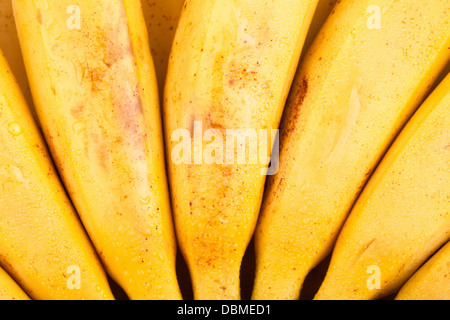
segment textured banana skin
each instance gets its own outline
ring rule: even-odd
[[[177,142],[172,140],[174,132],[181,129],[187,130],[192,139],[195,134],[195,123],[202,123],[202,134],[211,129],[226,136],[227,129],[277,130],[317,1],[226,1],[222,0],[206,1],[187,1],[181,15],[169,62],[163,113],[165,123],[166,141],[172,200],[179,244],[190,271],[195,299],[240,299],[240,275],[241,261],[252,236],[258,215],[266,177],[260,164],[240,163],[225,164],[189,163],[177,164],[171,157]],[[204,140],[200,148],[208,146]]]
[[[314,40],[320,31],[333,9],[338,0],[319,0],[316,10],[314,14],[308,34],[306,38],[301,58],[301,62],[308,51]]]
[[[447,76],[443,83],[431,94],[407,124],[393,144],[369,181],[344,225],[335,246],[327,275],[315,299],[379,299],[396,292],[407,279],[437,250],[450,239],[450,204],[449,200],[450,180],[450,157],[449,153],[450,135],[449,127],[450,119],[450,76]],[[378,288],[373,286],[376,279],[372,276],[379,276]]]
[[[0,47],[21,89],[22,93],[26,99],[27,103],[33,114],[35,117],[33,101],[29,84],[21,52],[20,45],[17,33],[12,6],[12,1],[6,0],[8,1],[0,1]]]
[[[99,259],[87,236],[67,195],[54,167],[45,143],[18,84],[4,56],[0,53],[0,140],[2,147],[0,155],[0,264],[18,283],[31,298],[42,300],[54,299],[63,300],[81,299],[96,300],[113,298],[106,276]],[[73,274],[71,267],[78,271],[79,287],[70,286]]]
[[[25,301],[26,300],[31,300],[28,296],[12,278],[0,267],[0,300],[2,301],[21,300]]]
[[[396,295],[395,300],[450,300],[450,285],[449,281],[450,273],[450,245],[448,242],[424,264],[402,287],[398,294]]]
[[[269,178],[255,235],[256,271],[253,299],[298,299],[305,278],[309,272],[331,253],[337,235],[361,190],[395,137],[426,96],[450,57],[450,30],[446,13],[450,8],[450,1],[377,1],[380,21],[376,16],[377,10],[370,1],[338,1],[299,67],[281,124],[280,135],[280,165],[278,174]]]
[[[157,81],[140,1],[58,1],[51,4],[43,0],[29,1],[18,0],[13,2],[19,37],[38,115],[55,163],[83,223],[109,275],[133,300],[154,299],[181,299],[176,273],[176,246],[165,169],[163,141]]]

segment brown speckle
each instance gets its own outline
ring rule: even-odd
[[[303,102],[306,96],[308,88],[308,81],[304,78],[303,78],[298,87],[296,105],[299,106],[304,103]]]
[[[80,119],[82,115],[84,109],[84,105],[82,104],[80,104],[80,105],[72,109],[71,112],[72,116],[76,119]]]
[[[303,103],[306,97],[308,90],[308,82],[306,78],[304,78],[297,82],[297,88],[294,89],[294,95],[292,96],[283,119],[280,129],[280,139],[281,139],[293,131],[297,125],[297,122],[300,116],[302,108]]]
[[[40,9],[38,9],[37,12],[37,19],[40,25],[41,24],[42,26],[43,22],[43,18],[42,13]]]

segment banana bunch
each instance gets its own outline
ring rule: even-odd
[[[343,300],[450,300],[450,20],[450,0],[275,0],[271,1],[251,0],[0,0],[0,264],[0,300]]]

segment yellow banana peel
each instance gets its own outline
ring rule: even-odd
[[[363,300],[383,298],[398,291],[403,284],[437,249],[450,240],[450,204],[449,199],[450,181],[449,132],[450,114],[450,76],[449,74],[413,116],[390,148],[360,196],[343,227],[335,246],[327,274],[315,298],[316,300],[333,299],[354,299]]]
[[[450,243],[447,243],[436,253],[417,271],[414,274],[402,287],[396,296],[395,300],[419,300],[423,301],[426,300],[450,300]]]
[[[96,300],[113,298],[105,273],[98,257],[80,222],[60,181],[40,132],[17,82],[14,77],[4,56],[0,53],[0,139],[2,147],[0,154],[0,247],[0,264],[20,285],[31,298],[42,300],[54,299],[63,300],[81,299]]]
[[[28,296],[16,282],[0,267],[0,300],[4,301],[17,300],[31,300]]]
[[[38,0],[14,0],[13,4],[19,37],[38,116],[54,160],[70,196],[91,239],[109,275],[133,300],[154,299],[181,299],[176,273],[176,245],[165,171],[164,153],[157,82],[144,18],[140,2],[132,0],[116,1],[84,0],[75,2],[67,0],[51,2]]]
[[[180,247],[190,271],[195,300],[240,299],[240,271],[242,259],[252,236],[258,215],[268,168],[268,163],[250,158],[258,154],[267,156],[267,144],[269,154],[280,119],[317,1],[228,1],[222,0],[206,1],[194,0],[186,2],[175,37],[169,62],[163,113],[165,124],[167,157],[177,235]],[[236,140],[262,131],[263,137],[256,142],[255,148],[250,151],[249,143]],[[229,148],[225,148],[226,140],[233,145]],[[245,144],[248,149],[239,151]]]
[[[433,84],[450,58],[450,30],[446,13],[450,8],[449,0],[433,0],[423,1],[403,0],[399,1],[381,0],[375,4],[371,1],[350,0],[338,2],[313,43],[299,68],[287,104],[280,130],[280,165],[278,174],[269,178],[255,235],[256,273],[253,299],[298,299],[305,278],[311,270],[330,254],[339,231],[363,187],[395,137],[429,92]]]
[[[12,1],[8,0],[0,1],[0,47],[18,83],[30,109],[35,117],[36,118],[33,106],[34,106],[29,84],[25,68],[22,55],[13,13],[12,5]]]

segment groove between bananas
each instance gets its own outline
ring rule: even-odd
[[[31,300],[28,296],[14,280],[0,267],[0,301],[23,300]]]
[[[141,0],[142,8],[149,36],[150,48],[155,66],[155,70],[157,77],[160,96],[163,96],[169,58],[173,41],[182,9],[185,2],[184,0]]]
[[[338,0],[319,0],[307,35],[301,57],[300,61],[304,60],[304,57],[308,51],[314,40],[320,31],[327,19],[331,13]]]
[[[24,64],[16,28],[12,6],[12,1],[0,1],[0,21],[2,22],[0,25],[0,47],[19,85],[29,107],[36,120],[37,118],[35,112],[34,105],[28,80]]]
[[[450,242],[445,245],[426,262],[402,287],[398,294],[396,295],[395,300],[450,300]]]

